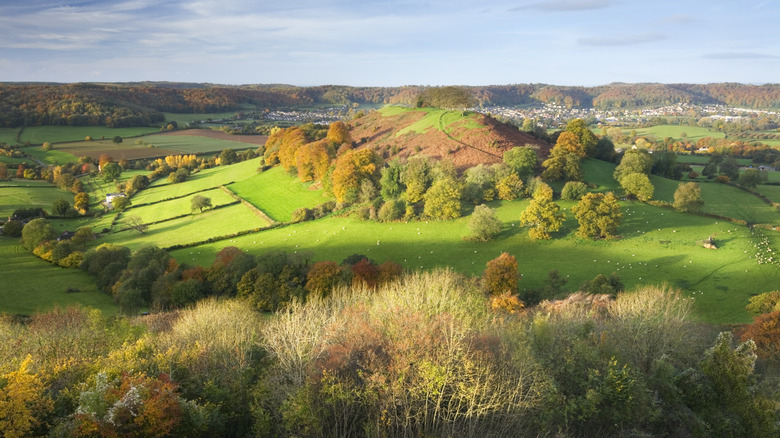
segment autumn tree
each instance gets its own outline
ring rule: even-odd
[[[7,166],[5,163],[1,162],[0,163],[0,181],[3,181],[9,179]]]
[[[565,131],[569,132],[575,135],[583,149],[584,154],[589,157],[596,157],[598,139],[594,133],[589,128],[586,122],[582,119],[577,118],[568,121]]]
[[[5,438],[19,438],[37,435],[33,433],[34,428],[43,422],[44,416],[53,410],[53,402],[46,393],[46,388],[41,375],[31,372],[32,357],[28,355],[20,364],[19,368],[2,375],[0,379],[0,430]]]
[[[683,211],[694,212],[700,211],[705,204],[701,195],[701,190],[698,184],[693,182],[687,183],[680,183],[674,194],[674,207],[679,210]]]
[[[565,219],[565,214],[561,211],[559,206],[553,201],[553,190],[546,184],[540,184],[536,189],[533,195],[533,198],[529,205],[523,212],[520,217],[521,223],[526,226],[530,226],[529,231],[529,236],[533,239],[551,239],[550,233],[558,231],[562,225]]]
[[[495,215],[495,211],[486,205],[483,204],[475,207],[468,225],[472,237],[481,241],[486,241],[490,240],[496,235],[501,232],[502,223]]]
[[[321,261],[312,265],[307,274],[305,287],[309,294],[323,297],[329,295],[334,288],[344,280],[344,273],[342,269],[337,263],[330,261]]]
[[[585,156],[584,150],[575,134],[566,131],[561,133],[556,142],[555,146],[551,149],[549,158],[541,164],[545,169],[542,174],[542,178],[552,181],[565,180],[565,181],[578,180],[582,179],[582,173],[581,164],[582,160]]]
[[[320,181],[326,176],[331,160],[330,154],[325,142],[317,141],[318,142],[309,143],[300,147],[295,153],[295,164],[300,181]]]
[[[625,192],[627,196],[632,197],[644,202],[648,201],[652,198],[654,191],[654,187],[646,174],[640,173],[632,173],[623,176],[620,181],[621,186]]]
[[[373,182],[377,179],[379,171],[378,169],[379,159],[371,149],[363,149],[361,150],[352,150],[343,155],[336,160],[335,167],[332,174],[332,190],[338,202],[353,202],[357,199],[362,181],[367,179]]]
[[[506,293],[512,294],[516,294],[520,277],[516,257],[505,252],[496,258],[488,262],[482,276],[483,285],[486,291],[490,294],[496,296]]]
[[[459,184],[455,181],[448,179],[444,179],[434,183],[424,196],[425,203],[424,206],[424,214],[429,217],[444,220],[457,218],[461,216],[461,192]]]
[[[577,236],[584,238],[598,239],[615,237],[619,225],[622,218],[622,213],[617,199],[611,191],[606,194],[600,193],[589,193],[584,196],[576,206],[572,207],[572,211],[579,223],[579,227],[577,232]]]
[[[110,163],[114,161],[112,157],[109,155],[104,153],[99,156],[98,162],[98,166],[101,171],[104,165],[105,167],[105,164]]]
[[[89,209],[90,200],[88,194],[84,192],[81,192],[74,195],[74,208],[79,211],[82,215],[87,213]]]
[[[348,144],[352,141],[349,133],[349,129],[343,121],[336,121],[331,124],[328,130],[326,137],[327,141],[333,145],[338,146],[344,144]]]
[[[780,311],[768,312],[755,317],[752,324],[746,326],[741,333],[741,339],[744,343],[751,339],[756,345],[756,352],[759,357],[763,359],[780,359]]]
[[[496,189],[499,200],[513,200],[518,198],[522,195],[524,183],[517,174],[513,173],[503,177],[496,182]]]

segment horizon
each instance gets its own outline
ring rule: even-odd
[[[705,84],[710,83],[773,84],[780,68],[780,33],[774,24],[780,5],[770,2],[744,5],[738,2],[694,0],[680,1],[661,0],[652,4],[613,0],[501,0],[482,3],[439,1],[381,0],[376,2],[296,0],[282,4],[259,5],[249,0],[129,0],[117,2],[102,0],[73,0],[66,5],[56,0],[32,0],[23,4],[0,6],[0,21],[5,31],[0,37],[0,82],[89,83],[167,82],[230,85],[281,84],[302,87],[338,84],[355,87],[443,86],[448,85],[478,86],[524,84],[592,87],[616,83]]]

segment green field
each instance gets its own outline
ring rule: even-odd
[[[23,164],[35,165],[34,161],[26,158],[15,158],[3,156],[0,156],[0,162],[5,163],[9,169],[10,173],[12,165],[14,167],[13,171],[19,164]]]
[[[22,148],[22,151],[41,162],[52,165],[63,164],[77,161],[77,157],[69,153],[58,150],[55,148],[49,151],[44,151],[38,146],[28,147]]]
[[[237,204],[214,210],[210,210],[165,222],[150,225],[144,234],[134,230],[116,231],[98,239],[94,244],[107,243],[113,243],[122,245],[135,250],[147,245],[155,245],[161,247],[180,245],[243,231],[267,227],[269,223],[259,218],[247,207],[241,204]],[[128,210],[123,218],[132,215],[132,210]],[[222,241],[222,246],[228,246],[230,241]],[[118,227],[117,230],[125,227]]]
[[[171,218],[189,214],[192,212],[191,207],[191,196],[179,198],[138,207],[132,207],[123,213],[125,217],[132,215],[136,215],[142,218],[144,223],[150,223],[162,221]],[[197,194],[210,198],[212,202],[212,206],[216,207],[235,202],[235,200],[221,189],[217,188],[200,192]]]
[[[223,119],[228,119],[234,117],[237,112],[226,112],[224,113],[165,113],[166,122],[176,121],[180,128],[184,128],[187,123],[194,121],[201,121]]]
[[[294,210],[303,207],[311,208],[327,201],[322,190],[311,190],[311,183],[301,183],[297,178],[286,173],[282,167],[278,166],[228,186],[229,189],[261,210],[274,220],[280,222],[286,222],[290,220]]]
[[[493,203],[504,225],[504,231],[495,241],[482,243],[466,240],[468,218],[444,222],[405,222],[382,223],[335,217],[278,228],[236,238],[228,242],[217,242],[174,252],[174,256],[182,262],[210,265],[217,251],[230,244],[260,256],[271,249],[311,253],[315,259],[340,261],[352,253],[364,254],[378,262],[390,260],[400,263],[407,269],[430,269],[449,266],[460,272],[477,275],[483,271],[487,262],[505,251],[517,256],[523,277],[520,288],[540,288],[549,271],[557,270],[569,281],[567,287],[572,291],[599,273],[616,272],[628,288],[644,284],[672,283],[696,299],[697,316],[704,320],[720,323],[748,322],[750,318],[744,309],[750,295],[776,289],[780,281],[780,268],[776,265],[759,265],[753,258],[753,242],[747,228],[703,217],[688,215],[639,203],[626,203],[624,209],[625,218],[620,230],[622,239],[606,242],[584,241],[574,236],[576,221],[570,217],[564,229],[554,235],[554,240],[541,242],[532,241],[516,220],[527,205],[527,201]],[[715,251],[702,248],[699,242],[714,234],[722,248]],[[780,240],[774,235],[773,245],[777,248]],[[568,210],[572,203],[561,203]]]
[[[84,140],[88,135],[97,140],[103,138],[110,139],[117,135],[125,138],[138,136],[154,132],[158,132],[160,128],[152,127],[108,128],[104,126],[87,126],[83,127],[61,126],[34,126],[30,127],[25,127],[18,142],[16,138],[20,128],[0,128],[0,142],[4,142],[8,144],[23,144],[28,141],[34,145],[40,145],[46,142],[55,143],[78,141]]]
[[[60,189],[52,184],[43,181],[15,180],[10,182],[0,182],[0,218],[5,218],[11,215],[14,210],[21,208],[42,207],[47,211],[51,211],[54,201],[60,199],[68,201],[72,206],[74,197],[72,193]]]
[[[398,137],[410,132],[419,133],[423,133],[430,129],[437,129],[446,132],[448,126],[452,124],[463,120],[467,121],[466,127],[480,127],[480,125],[473,123],[469,124],[470,119],[475,114],[462,111],[455,111],[436,108],[410,108],[395,106],[387,106],[378,111],[385,117],[406,113],[424,113],[423,117],[415,122],[397,131],[394,136]]]
[[[109,315],[116,313],[116,307],[111,297],[99,291],[95,284],[94,278],[81,270],[60,268],[40,259],[23,249],[16,239],[0,237],[0,256],[3,260],[0,293],[0,307],[3,312],[18,314],[29,314],[50,309],[57,306],[62,307],[77,305],[94,307]],[[69,288],[78,292],[66,292]]]
[[[708,163],[711,157],[708,155],[693,155],[679,154],[677,161],[680,163],[691,163],[704,164]],[[741,166],[749,166],[753,165],[751,159],[745,158],[737,158],[736,161]]]
[[[131,199],[134,204],[151,203],[195,193],[211,189],[237,181],[242,181],[255,175],[260,164],[260,158],[246,161],[229,166],[220,166],[200,171],[191,175],[185,183],[171,184],[164,178],[155,181],[151,187],[140,192]]]
[[[132,142],[143,142],[147,145],[153,145],[158,148],[174,151],[183,154],[198,154],[214,152],[219,152],[228,148],[236,150],[257,149],[258,145],[254,144],[195,135],[172,135],[156,134],[140,137]]]

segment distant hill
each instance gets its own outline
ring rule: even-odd
[[[373,149],[385,158],[406,157],[419,153],[434,158],[451,160],[460,171],[478,164],[491,164],[501,162],[504,152],[514,147],[527,145],[535,148],[540,160],[548,156],[550,145],[546,142],[488,116],[478,113],[429,108],[421,109],[394,107],[388,107],[381,110],[372,112],[348,123],[353,141],[357,142],[359,146]]]
[[[100,126],[124,127],[149,125],[160,122],[164,112],[187,113],[211,113],[237,111],[252,107],[260,110],[318,105],[375,104],[397,103],[415,105],[420,94],[429,87],[415,86],[391,87],[353,87],[332,85],[309,87],[299,87],[281,84],[232,86],[211,84],[160,82],[141,82],[111,84],[99,83],[56,84],[48,83],[0,83],[0,127],[12,127],[42,125]],[[688,103],[695,104],[719,104],[756,108],[780,108],[780,84],[752,85],[730,83],[710,84],[624,84],[619,83],[593,87],[569,87],[541,84],[524,84],[463,87],[473,94],[476,104],[480,106],[514,106],[553,103],[569,107],[626,108]]]

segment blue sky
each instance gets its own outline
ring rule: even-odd
[[[227,84],[284,83],[305,86],[327,84],[364,86],[435,85],[476,85],[530,83],[591,86],[616,82],[707,83],[711,82],[780,83],[780,1],[630,0],[538,0],[474,1],[349,0],[333,1],[297,0],[210,0],[192,1],[170,0],[23,0],[0,4],[0,81],[108,82],[151,81],[209,82]]]

